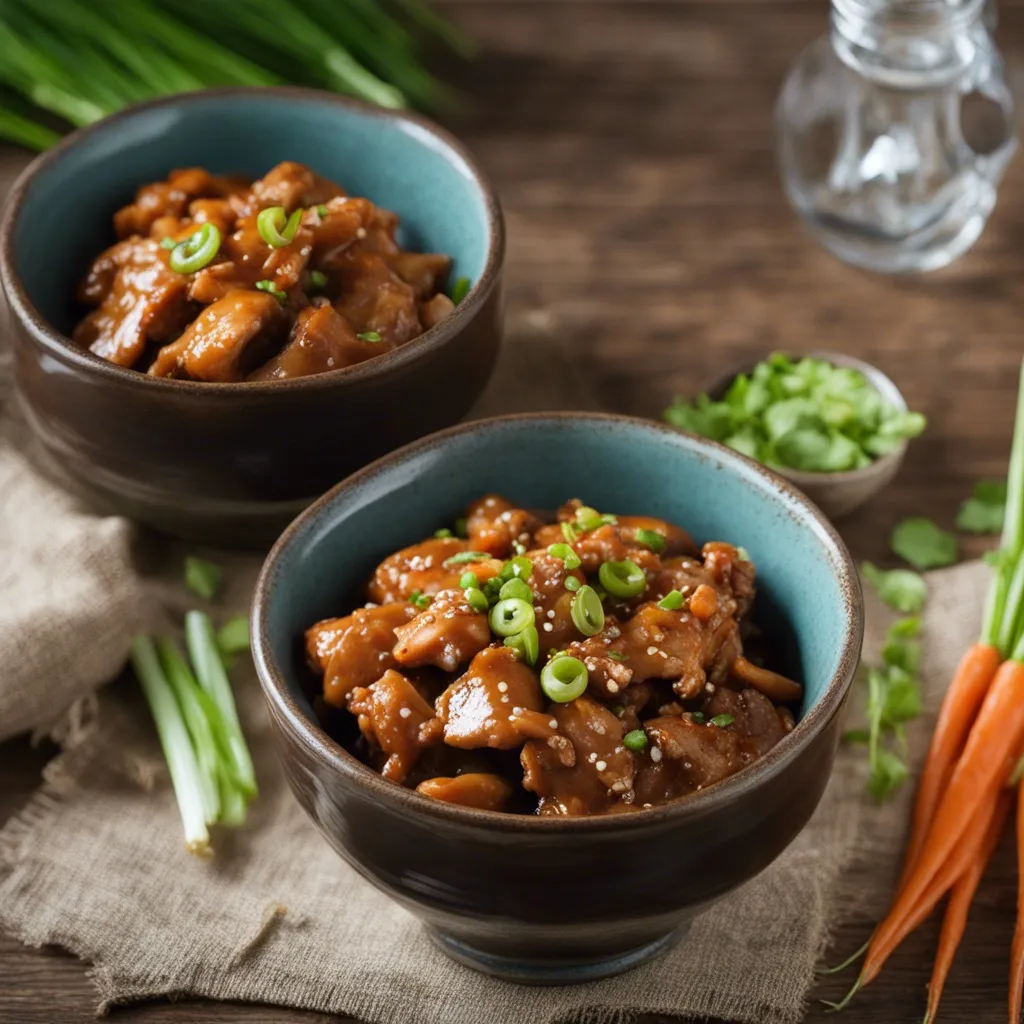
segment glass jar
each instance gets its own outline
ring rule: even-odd
[[[1012,100],[1000,58],[986,25],[995,12],[978,0],[831,0],[830,32],[803,52],[787,77],[777,103],[778,153],[786,194],[811,231],[834,255],[859,266],[885,272],[925,271],[950,263],[974,244],[994,206],[997,186],[1016,146]]]

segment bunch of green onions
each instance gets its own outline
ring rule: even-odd
[[[384,106],[438,110],[454,104],[455,94],[426,70],[423,57],[437,46],[468,57],[473,49],[468,39],[421,0],[44,0],[0,0],[0,137],[41,151],[58,140],[62,121],[79,128],[131,104],[156,96],[220,86],[308,85],[350,95]]]
[[[243,735],[225,665],[232,653],[248,647],[248,624],[244,619],[232,620],[217,634],[207,613],[190,610],[184,622],[188,659],[171,638],[137,637],[132,643],[131,662],[154,718],[179,807],[187,850],[203,857],[211,854],[209,826],[216,824],[239,827],[245,820],[248,802],[258,794],[252,760]]]

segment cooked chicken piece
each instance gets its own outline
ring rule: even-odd
[[[367,227],[373,223],[377,212],[375,206],[365,198],[342,198],[331,199],[324,206],[323,214],[318,207],[307,210],[303,216],[303,227],[310,231],[312,239],[312,259],[317,266],[328,268],[347,250],[365,238]]]
[[[118,237],[123,239],[133,235],[149,235],[153,223],[160,218],[170,216],[182,218],[192,201],[199,198],[223,198],[243,191],[247,186],[245,179],[235,176],[215,176],[200,168],[173,170],[166,181],[152,183],[139,189],[133,203],[117,211],[114,216],[114,226]]]
[[[455,307],[451,299],[443,293],[440,292],[427,301],[420,304],[419,311],[420,320],[424,331],[428,330],[444,320],[454,311]]]
[[[747,615],[752,605],[755,595],[755,582],[756,572],[754,564],[748,559],[740,556],[739,550],[731,544],[720,542],[711,542],[704,545],[702,552],[705,568],[718,586],[732,596],[736,604],[735,617],[741,618]]]
[[[396,630],[407,623],[416,613],[417,609],[408,603],[392,603],[376,607],[360,608],[347,617],[320,621],[306,632],[307,658],[312,669],[324,675],[323,690],[324,701],[333,706],[344,707],[347,696],[354,688],[368,686],[397,664],[392,652],[396,642]]]
[[[361,246],[345,250],[333,261],[332,276],[335,280],[339,296],[335,303],[336,308],[351,323],[358,333],[375,332],[391,345],[400,345],[423,333],[416,299],[411,287],[401,280],[390,270],[382,257],[367,251]]]
[[[468,571],[475,573],[481,582],[494,576],[501,570],[502,563],[496,560],[461,562],[449,562],[451,558],[470,549],[466,541],[456,538],[433,538],[397,551],[378,566],[368,587],[369,599],[379,603],[408,600],[416,590],[432,596],[442,590],[457,588],[461,576]]]
[[[475,612],[468,604],[461,589],[438,591],[429,607],[396,630],[397,642],[394,649],[395,660],[403,667],[432,665],[452,673],[462,664],[468,661],[491,643],[491,634],[487,614]]]
[[[656,805],[689,794],[730,776],[745,766],[737,734],[728,728],[694,722],[689,715],[667,715],[648,720],[644,726],[650,742],[637,775],[635,786],[637,804]]]
[[[409,680],[396,671],[390,669],[368,688],[358,688],[352,691],[348,700],[348,708],[357,718],[360,730],[372,748],[377,748],[388,756],[380,774],[394,782],[402,783],[414,766],[423,749],[437,742],[440,737],[440,726],[432,708],[422,697]]]
[[[566,570],[563,560],[549,554],[545,549],[529,551],[527,555],[534,566],[529,582],[534,594],[534,609],[542,656],[546,651],[561,649],[582,636],[571,618],[571,608],[575,594],[565,588],[565,581],[571,575],[582,584],[586,581],[580,569]]]
[[[326,203],[330,200],[345,195],[344,191],[336,184],[316,174],[306,166],[292,161],[285,161],[275,166],[260,179],[254,182],[251,187],[252,205],[255,211],[268,207],[281,206],[289,213],[300,207],[307,207]]]
[[[581,559],[583,572],[590,574],[595,574],[604,561],[621,561],[628,557],[627,549],[620,536],[617,526],[609,523],[591,531],[580,534],[576,540],[572,541],[571,545]],[[560,525],[546,525],[534,533],[534,543],[545,548],[551,544],[567,542]]]
[[[755,689],[745,689],[739,692],[720,686],[702,707],[702,712],[708,720],[721,715],[729,715],[735,720],[726,727],[738,737],[740,758],[744,764],[751,763],[774,747],[788,733],[787,724],[769,698]]]
[[[281,306],[273,296],[261,291],[233,291],[208,307],[192,322],[178,340],[160,350],[148,373],[153,375],[216,382],[242,381],[248,372],[262,361],[287,327],[287,321]]]
[[[482,747],[511,749],[520,745],[523,739],[513,715],[514,708],[541,711],[543,703],[538,677],[530,667],[519,661],[513,649],[503,646],[493,646],[485,649],[474,657],[464,675],[455,680],[437,700],[438,714],[444,725],[444,742],[452,746],[467,749]]]
[[[623,624],[620,650],[625,654],[625,663],[632,671],[632,681],[639,682],[650,679],[674,680],[676,691],[684,700],[699,696],[706,684],[705,663],[705,631],[695,618],[686,612],[664,610],[654,602],[641,605],[634,616]]]
[[[556,747],[539,740],[529,740],[523,747],[521,759],[524,770],[524,787],[540,796],[539,813],[543,815],[577,815],[605,813],[613,803],[631,802],[635,763],[633,756],[622,744],[623,730],[620,721],[602,705],[584,695],[566,704],[554,705],[548,709],[559,725],[560,735],[571,743],[575,756],[567,765]]]
[[[533,531],[540,526],[540,521],[529,512],[518,508],[501,496],[491,494],[471,504],[467,510],[466,521],[469,545],[472,550],[485,551],[501,559],[513,555],[513,543],[528,544]]]
[[[618,701],[622,693],[633,681],[633,671],[629,664],[618,622],[613,618],[608,618],[601,633],[571,643],[565,648],[566,654],[581,660],[588,670],[588,690],[597,693],[603,700]]]
[[[122,366],[134,366],[142,356],[148,342],[163,343],[176,336],[194,315],[194,309],[188,300],[188,278],[169,269],[166,252],[153,240],[134,238],[119,243],[102,253],[94,262],[78,293],[81,300],[99,306],[75,327],[72,337],[75,342],[103,358]]]
[[[415,787],[418,793],[442,801],[476,809],[498,811],[503,810],[512,795],[512,786],[501,777],[490,773],[468,773],[453,778],[439,777],[426,780]]]
[[[391,346],[382,341],[377,343],[359,339],[346,320],[329,304],[305,308],[299,314],[288,342],[279,353],[250,375],[251,380],[271,380],[313,375],[354,365],[390,350]]]
[[[685,530],[666,521],[654,517],[640,516],[617,516],[619,531],[624,542],[630,546],[645,546],[637,538],[637,533],[642,530],[657,532],[664,540],[664,549],[657,553],[665,557],[670,557],[682,554],[690,554],[696,552],[696,547],[691,537]]]
[[[402,251],[386,258],[386,263],[397,276],[412,288],[417,299],[424,300],[439,293],[451,268],[452,260],[446,255],[431,253],[418,253]]]

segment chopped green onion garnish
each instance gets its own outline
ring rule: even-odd
[[[628,749],[635,752],[640,752],[647,748],[648,742],[647,735],[643,729],[636,729],[626,733],[623,737],[623,744]]]
[[[503,584],[499,593],[500,600],[515,598],[525,601],[530,604],[533,604],[534,598],[533,592],[529,585],[520,578],[513,578]]]
[[[491,610],[489,619],[492,631],[499,636],[508,637],[520,632],[535,623],[535,613],[533,607],[525,601],[517,598],[509,598],[498,601]]]
[[[586,689],[588,681],[588,672],[583,662],[575,658],[562,654],[551,659],[542,669],[540,678],[542,690],[552,700],[561,704],[571,701],[582,695]]]
[[[248,650],[250,646],[250,626],[248,616],[240,615],[232,618],[223,625],[217,633],[217,646],[223,655],[230,656]]]
[[[428,595],[417,589],[412,592],[409,599],[413,605],[422,610],[426,609],[431,604],[433,600],[432,596]]]
[[[539,656],[539,636],[535,626],[531,625],[526,627],[518,633],[508,637],[504,641],[505,645],[512,648],[522,655],[525,661],[532,666],[536,664]]]
[[[327,282],[327,278],[326,274],[318,270],[312,270],[309,275],[311,287],[319,290],[323,288]]]
[[[176,246],[178,244],[175,239],[169,236],[165,236],[160,243],[161,248],[165,250],[173,250]]]
[[[477,575],[470,571],[468,571],[460,577],[459,584],[460,588],[464,589],[479,588],[479,580]]]
[[[319,204],[316,208],[316,212],[320,218],[325,218],[328,214],[328,207],[324,204]]]
[[[609,594],[624,599],[635,597],[642,593],[646,587],[646,577],[642,570],[633,562],[627,559],[619,562],[609,561],[602,563],[598,571],[599,580]]]
[[[527,549],[526,546],[518,542],[513,542],[513,548],[516,554],[521,556],[526,554]]]
[[[447,528],[442,528],[435,531],[433,535],[434,537],[439,539],[448,538],[452,538],[453,534],[451,530]]]
[[[626,655],[616,651],[607,651],[608,657],[618,661],[622,661],[626,660]]]
[[[665,610],[673,611],[681,608],[685,600],[683,594],[678,590],[672,590],[661,599],[658,603],[658,607]]]
[[[571,592],[575,592],[579,590],[582,585],[578,577],[569,575],[566,578],[564,582],[565,589]]]
[[[638,529],[635,534],[635,538],[637,542],[647,547],[656,554],[660,554],[664,551],[666,542],[664,535],[657,531],[645,529]]]
[[[459,517],[454,524],[454,531],[456,536],[462,538],[468,537],[467,519],[464,517]]]
[[[573,623],[580,632],[587,636],[592,636],[600,633],[604,625],[605,617],[602,604],[593,588],[589,586],[582,586],[578,591],[572,601],[570,612]]]
[[[171,269],[178,273],[185,274],[195,273],[209,264],[216,256],[219,251],[222,239],[221,232],[214,224],[207,222],[202,225],[186,239],[176,245],[170,252],[168,262]]]
[[[549,546],[547,550],[549,554],[562,560],[564,565],[567,570],[573,570],[580,567],[581,563],[580,557],[568,543],[557,543]]]
[[[383,339],[379,332],[373,331],[368,331],[366,332],[357,333],[357,338],[362,341],[372,343],[378,343]]]
[[[579,534],[571,523],[563,521],[560,525],[563,535],[567,543],[570,544],[575,543],[579,538]]]
[[[491,556],[488,553],[475,551],[462,551],[446,559],[443,565],[446,568],[457,565],[474,562],[490,560]]]
[[[289,218],[283,206],[274,206],[260,211],[257,218],[257,228],[262,240],[273,248],[281,248],[289,244],[293,241],[298,230],[302,215],[301,209],[295,211]]]
[[[282,304],[287,300],[287,296],[286,292],[277,288],[271,280],[262,280],[256,282],[255,287],[259,290],[263,291],[273,296],[278,302]]]
[[[185,560],[185,585],[194,593],[205,600],[211,600],[216,594],[220,585],[222,574],[220,569],[217,565],[196,557],[188,556]]]
[[[464,595],[465,599],[470,607],[474,612],[481,613],[486,612],[489,607],[489,602],[487,596],[481,590],[474,586],[465,589]]]
[[[451,299],[455,305],[460,304],[470,291],[471,283],[467,277],[460,277],[454,283],[451,294]]]
[[[719,714],[710,719],[709,724],[721,728],[723,728],[731,724],[735,721],[735,716],[728,714]]]
[[[529,579],[533,571],[533,563],[528,557],[518,555],[505,562],[499,574],[499,578],[504,582],[514,578]]]
[[[588,507],[581,507],[577,509],[577,516],[575,527],[581,533],[591,532],[603,526],[617,524],[617,519],[614,515],[597,513],[597,511]]]

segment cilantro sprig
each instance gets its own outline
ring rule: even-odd
[[[875,589],[883,602],[897,611],[907,614],[920,612],[923,608],[927,593],[927,584],[922,576],[910,570],[898,569],[887,571],[878,568],[870,562],[863,562],[861,568],[863,576]]]
[[[934,522],[924,517],[914,517],[903,520],[894,528],[890,542],[893,551],[918,570],[923,570],[948,566],[956,562],[959,554],[958,543],[955,535],[938,527]]]
[[[971,497],[962,503],[958,512],[956,522],[958,529],[966,532],[982,534],[993,534],[1002,531],[1006,511],[1007,485],[1006,481],[985,480],[976,483]]]
[[[880,394],[860,371],[812,358],[794,360],[778,352],[756,366],[751,373],[736,376],[720,402],[703,393],[692,404],[677,397],[663,415],[671,426],[714,439],[768,466],[812,472],[838,472],[858,469],[895,450],[904,440],[921,434],[927,423],[921,414],[897,409]]]

